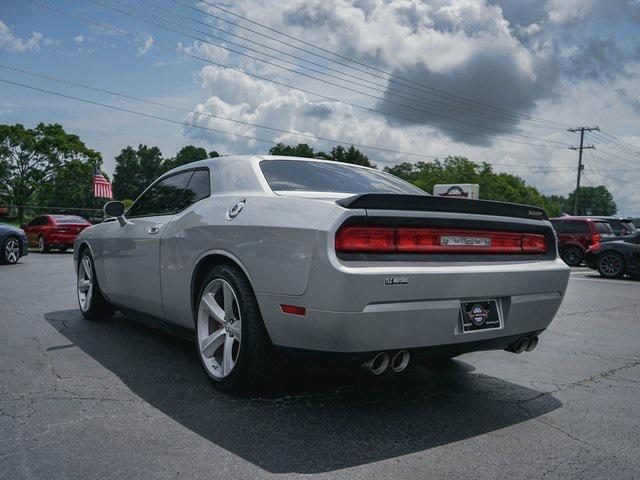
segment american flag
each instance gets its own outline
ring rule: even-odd
[[[100,172],[97,168],[94,171],[93,190],[94,188],[94,197],[106,198],[113,199],[112,187],[110,183],[106,179]]]

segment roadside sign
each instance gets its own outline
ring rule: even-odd
[[[479,184],[438,184],[434,186],[433,194],[437,196],[444,196],[456,198],[479,199]]]

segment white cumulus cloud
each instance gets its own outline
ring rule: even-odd
[[[14,35],[10,28],[0,19],[0,48],[16,53],[22,53],[30,51],[38,51],[42,45],[49,45],[53,43],[53,39],[45,38],[40,32],[33,32],[29,38],[24,39]]]

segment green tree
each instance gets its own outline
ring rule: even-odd
[[[534,187],[530,186],[520,177],[508,174],[493,172],[491,165],[487,163],[475,163],[464,157],[457,156],[431,162],[402,163],[393,167],[386,167],[386,171],[410,182],[428,192],[432,192],[435,184],[463,183],[477,183],[480,187],[480,198],[486,199],[534,205],[544,207],[546,206],[545,199]]]
[[[204,148],[191,145],[188,145],[184,147],[177,153],[175,158],[164,160],[163,169],[167,171],[173,168],[190,163],[212,157],[219,157],[218,153],[214,151],[209,154],[207,152]]]
[[[40,187],[51,181],[59,170],[73,160],[88,163],[94,166],[99,166],[101,159],[100,154],[90,149],[80,140],[78,136],[66,133],[61,124],[49,124],[39,123],[34,129],[27,129],[22,124],[8,125],[0,125],[0,188],[15,204],[24,205],[29,202]],[[22,210],[20,216],[22,221]]]
[[[377,166],[370,162],[369,157],[353,146],[346,148],[339,145],[333,148],[329,154],[328,159],[336,161],[354,164],[361,165],[373,168]]]
[[[317,152],[307,144],[303,143],[296,145],[288,145],[279,143],[268,151],[270,155],[291,156],[323,159],[355,164],[375,168],[377,167],[370,162],[369,158],[357,148],[353,146],[346,148],[339,145],[335,147],[328,153],[320,151]]]
[[[119,199],[130,198],[135,198],[154,180],[165,171],[161,150],[157,146],[151,147],[140,144],[137,150],[130,146],[123,148],[120,154],[115,157],[115,167],[113,181],[113,189],[114,197]]]
[[[612,195],[605,186],[598,186],[594,187],[580,187],[579,194],[579,204],[578,215],[584,215],[605,216],[614,215],[617,211],[617,206]],[[573,207],[575,199],[575,190],[569,194],[566,203],[566,208],[573,214]]]
[[[269,154],[272,155],[289,156],[300,157],[315,158],[317,154],[312,147],[307,144],[302,143],[295,146],[279,143],[273,147],[269,150]]]
[[[108,199],[94,199],[93,194],[93,178],[95,166],[92,162],[84,162],[77,160],[73,160],[58,169],[51,179],[51,180],[42,185],[36,194],[38,204],[44,206],[56,206],[72,208],[86,208],[101,207]],[[101,173],[107,178],[106,173]]]

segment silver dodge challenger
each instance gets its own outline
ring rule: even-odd
[[[275,358],[286,354],[295,359],[361,365],[374,374],[401,372],[413,361],[417,364],[480,350],[503,349],[516,353],[534,350],[540,333],[550,324],[564,297],[570,270],[558,257],[555,233],[542,208],[507,203],[432,196],[401,179],[375,169],[329,161],[275,156],[229,156],[199,161],[171,170],[152,183],[126,211],[122,202],[109,202],[105,207],[107,221],[83,230],[74,244],[78,302],[84,318],[105,320],[118,311],[174,333],[194,337],[198,357],[215,386],[229,392],[254,391],[264,385]]]

